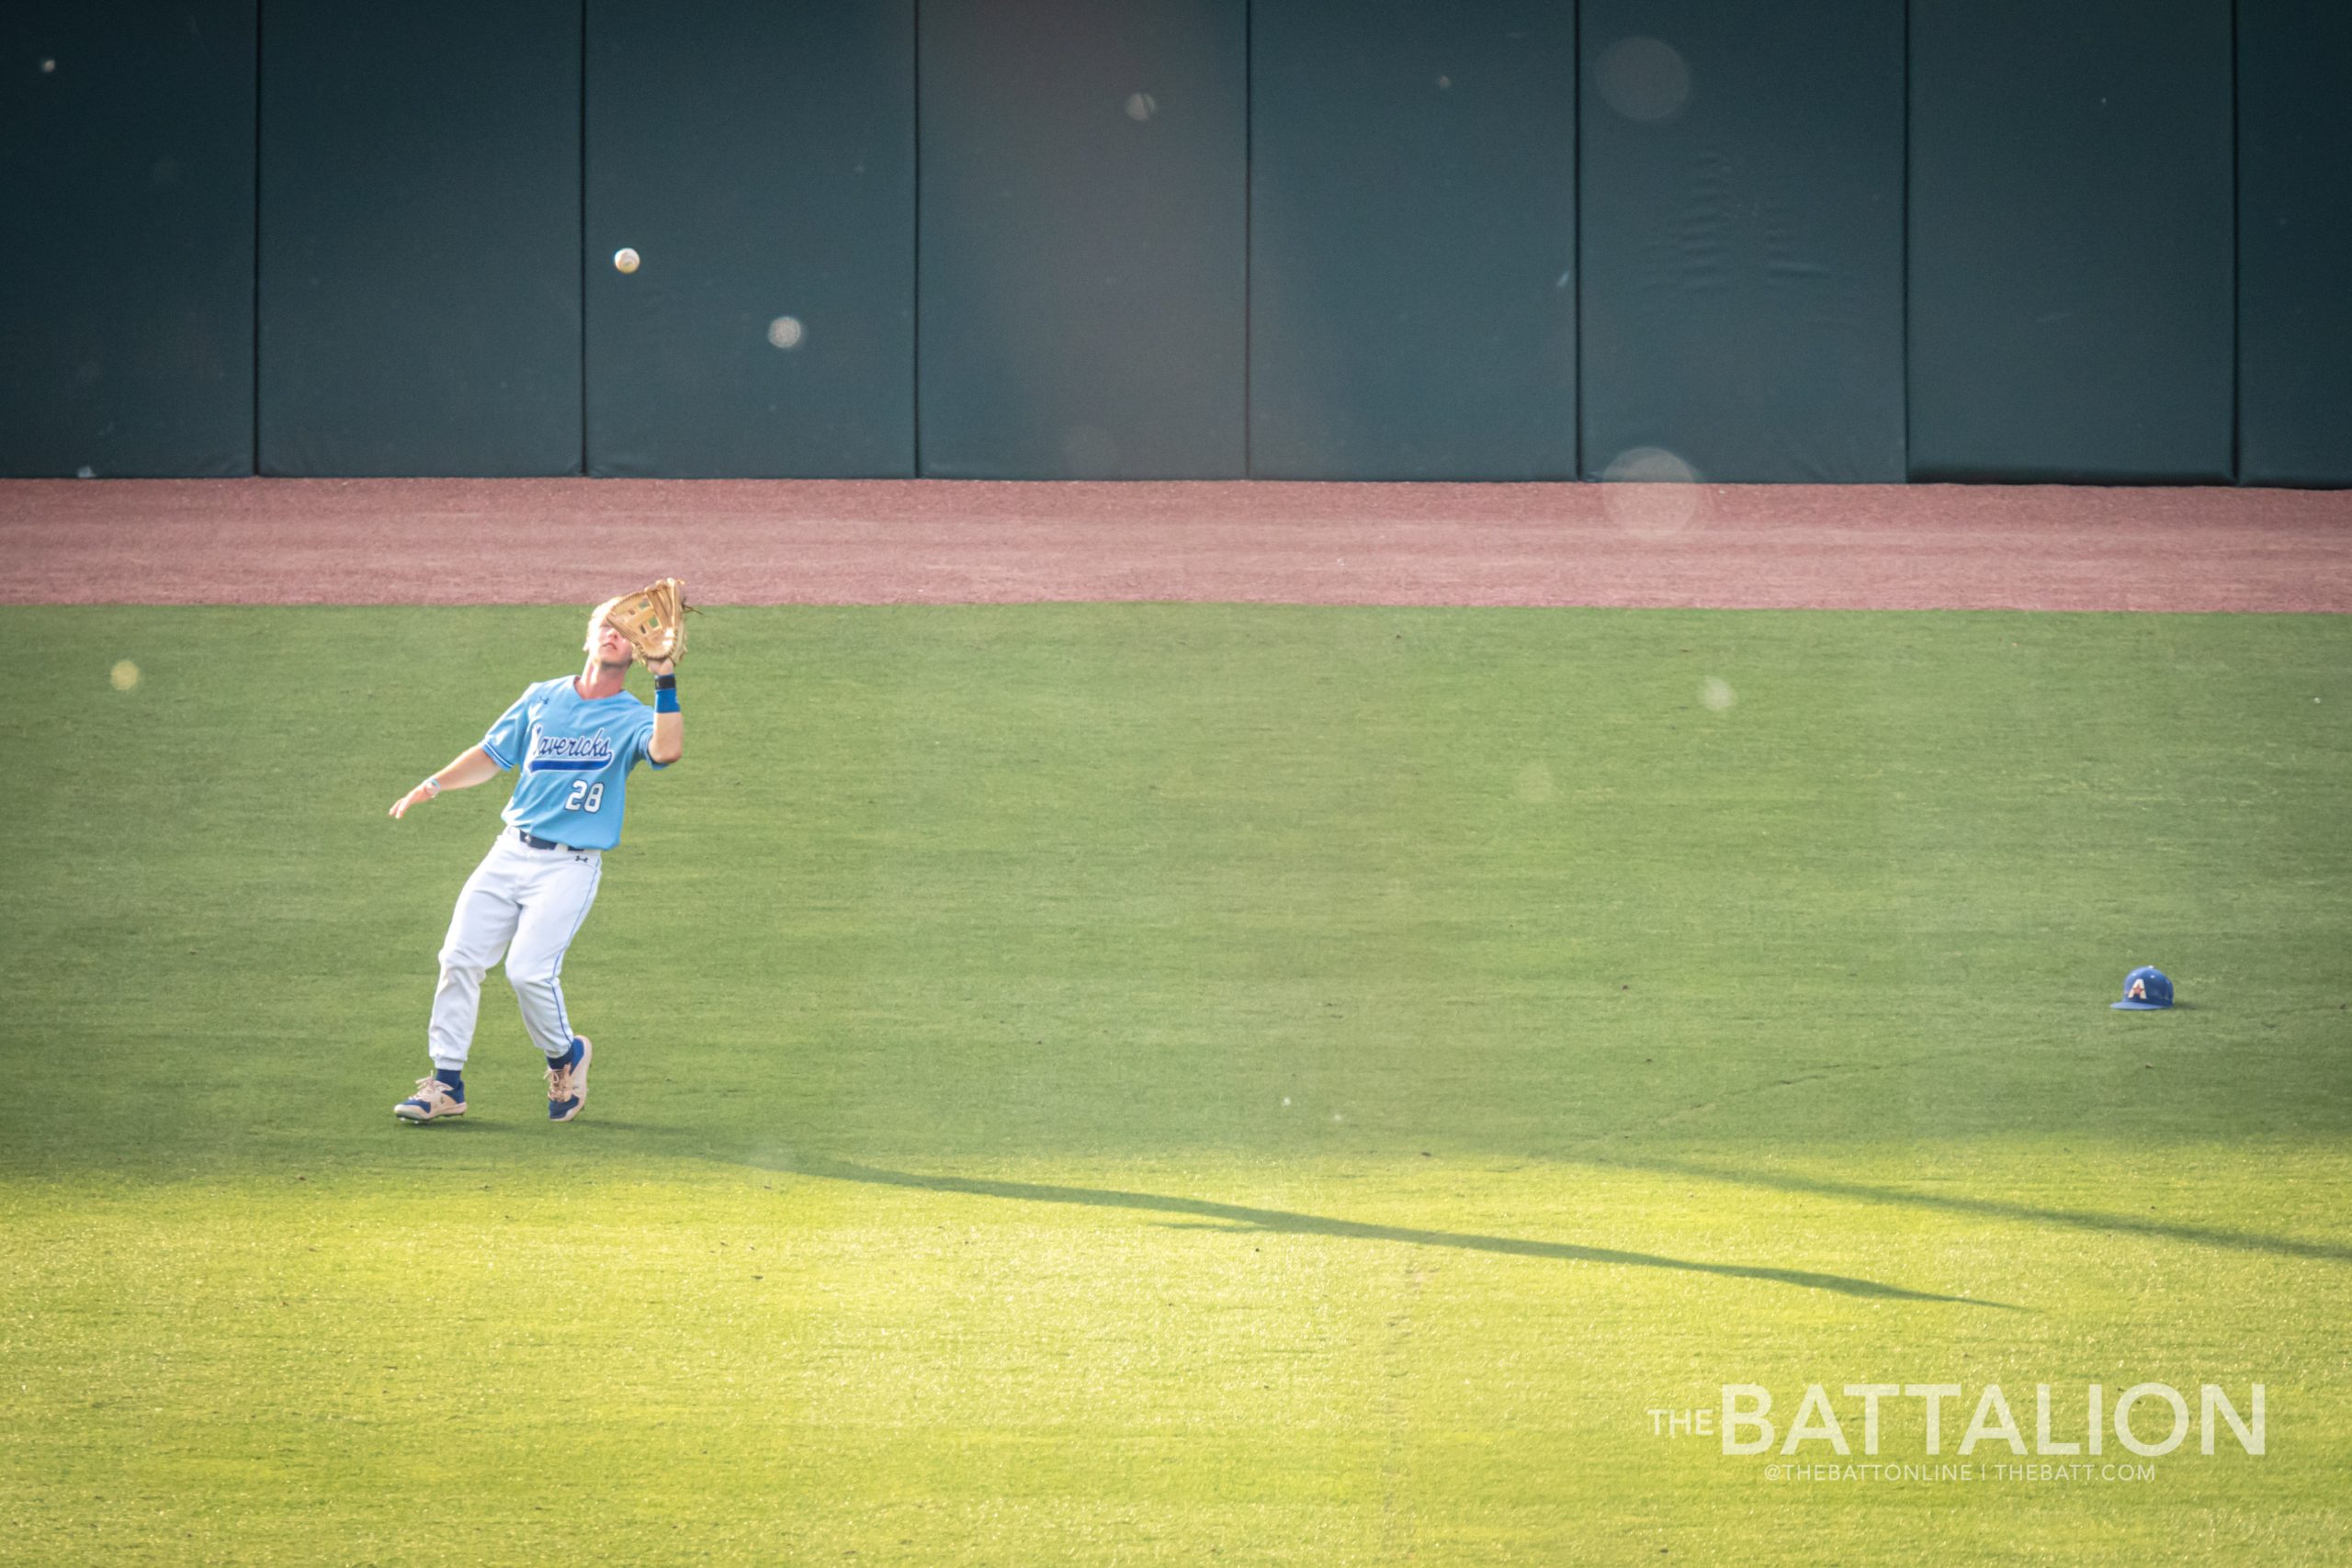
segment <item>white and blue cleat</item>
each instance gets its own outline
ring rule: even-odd
[[[395,1106],[395,1116],[405,1122],[420,1123],[463,1115],[467,1108],[460,1088],[454,1088],[435,1074],[419,1080],[415,1094]]]
[[[553,1122],[567,1122],[575,1118],[584,1106],[590,1061],[593,1054],[592,1043],[585,1037],[574,1037],[571,1050],[564,1058],[551,1058],[547,1071],[548,1098],[548,1119]]]

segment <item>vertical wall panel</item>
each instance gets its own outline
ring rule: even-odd
[[[599,475],[886,477],[913,473],[914,120],[913,0],[725,0],[671,9],[626,0],[587,0],[587,367],[588,467]],[[639,270],[623,276],[612,259],[624,245],[639,253]]]
[[[0,306],[0,475],[216,476],[250,473],[253,460],[253,356],[254,0],[194,0],[174,5],[20,0],[0,21],[0,244],[10,265]]]
[[[1893,482],[1903,479],[1903,0],[1791,0],[1772,5],[1724,4],[1724,0],[1584,0],[1581,203],[1584,469],[1597,478],[1627,453],[1662,447],[1711,480]]]
[[[1245,29],[1240,0],[923,0],[920,9],[920,461],[926,475],[992,478],[1239,478],[1245,470]]]
[[[1251,473],[1267,479],[1570,479],[1576,474],[1574,10],[1542,0],[1476,0],[1443,6],[1406,0],[1291,0],[1252,6],[1250,334]]]
[[[1915,478],[2004,480],[2225,481],[2232,474],[2233,318],[2230,0],[1913,0],[1911,27],[1909,385],[1911,471]]]
[[[577,471],[581,458],[581,0],[405,0],[383,6],[331,6],[266,0],[262,29],[260,316],[260,448],[264,471],[286,474],[528,475]]]
[[[2352,485],[2352,6],[2340,0],[2238,0],[2240,480],[2264,484]]]

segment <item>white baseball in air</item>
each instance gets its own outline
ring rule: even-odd
[[[624,275],[632,274],[637,271],[640,264],[639,254],[632,248],[623,247],[615,253],[613,264],[616,270]]]
[[[115,664],[109,673],[110,682],[116,691],[128,692],[136,688],[141,679],[141,671],[134,661],[124,660]]]
[[[767,331],[767,341],[777,349],[789,350],[795,348],[803,341],[805,331],[803,323],[796,317],[789,315],[776,317],[770,324]]]

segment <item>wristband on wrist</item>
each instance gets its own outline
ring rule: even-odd
[[[677,677],[674,671],[669,673],[655,675],[654,683],[657,690],[675,690],[677,682]]]
[[[679,695],[673,682],[657,687],[655,708],[656,714],[682,713]]]
[[[419,787],[424,791],[427,799],[436,798],[442,788],[435,775],[427,775]]]

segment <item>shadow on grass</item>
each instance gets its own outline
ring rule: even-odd
[[[1692,1260],[1646,1253],[1510,1237],[1415,1229],[1151,1193],[909,1173],[816,1157],[802,1157],[790,1166],[799,1174],[839,1180],[1009,1200],[1126,1209],[1182,1215],[1220,1224],[1214,1226],[1264,1234],[1315,1235],[1477,1251],[1507,1256],[1666,1269],[1781,1284],[1871,1299],[1958,1304],[2007,1311],[2024,1310],[2007,1303],[1917,1291],[1867,1279],[1812,1271]]]
[[[2192,1225],[2098,1212],[2045,1208],[2007,1201],[1929,1192],[1782,1172],[1739,1170],[1652,1157],[1617,1157],[1586,1162],[1598,1167],[1627,1169],[1875,1204],[1905,1206],[2108,1234],[2148,1237],[2275,1256],[2334,1262],[2352,1262],[2352,1247],[2217,1227]]]

